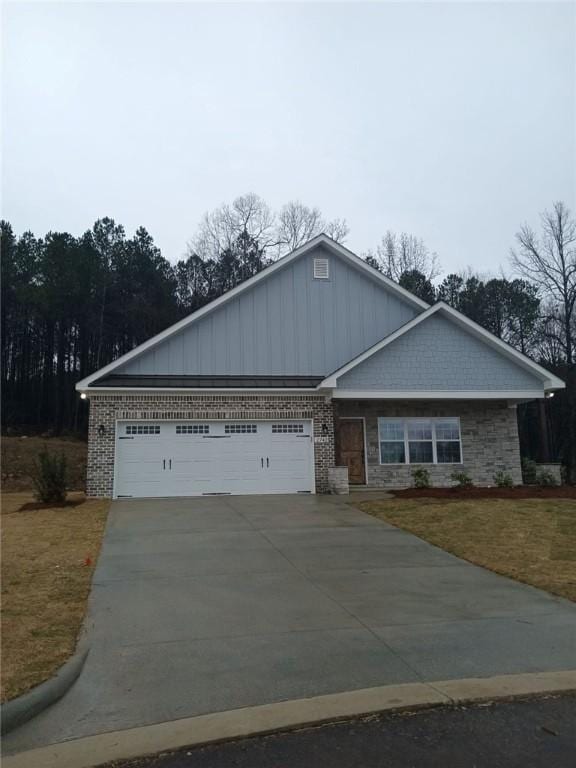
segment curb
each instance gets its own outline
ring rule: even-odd
[[[64,696],[78,678],[83,668],[89,653],[89,647],[82,645],[57,671],[55,675],[22,695],[1,705],[0,709],[1,719],[1,734],[5,735],[16,728],[34,717]]]
[[[382,712],[399,711],[537,695],[576,691],[576,670],[536,673],[385,686],[233,710],[85,737],[3,757],[3,768],[91,768],[113,761],[132,759],[183,748],[288,730]]]

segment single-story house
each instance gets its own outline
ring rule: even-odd
[[[77,390],[90,400],[87,493],[94,497],[157,497],[226,494],[324,493],[346,466],[350,484],[397,488],[410,485],[414,467],[427,467],[434,485],[450,485],[454,469],[467,472],[475,484],[492,484],[499,469],[521,484],[516,405],[565,387],[560,379],[441,301],[431,306],[390,280],[340,244],[321,234],[253,277],[78,383]]]

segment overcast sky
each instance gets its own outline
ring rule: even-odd
[[[346,244],[358,253],[375,246],[387,228],[419,235],[439,254],[445,272],[469,265],[483,272],[505,266],[516,229],[526,220],[537,225],[539,212],[560,198],[576,209],[576,6],[573,2],[435,3],[323,3],[315,4],[119,3],[31,4],[20,2],[3,5],[3,214],[18,233],[30,229],[40,236],[50,229],[80,234],[99,217],[111,216],[131,233],[143,224],[171,262],[181,257],[204,212],[245,192],[254,191],[275,207],[293,198],[320,207],[327,218],[346,217],[351,231]]]

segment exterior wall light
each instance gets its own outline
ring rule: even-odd
[[[324,436],[328,436],[329,432],[328,425],[325,423],[323,423],[322,426],[322,435]]]
[[[99,437],[103,437],[106,433],[106,429],[104,425],[102,424],[101,423],[98,427],[98,435]]]
[[[84,400],[87,399],[87,394],[84,392],[83,391],[80,395],[80,398]]]

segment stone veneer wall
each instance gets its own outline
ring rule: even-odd
[[[454,470],[466,470],[476,485],[494,485],[494,474],[499,470],[509,473],[515,484],[522,484],[516,407],[509,407],[505,402],[489,401],[352,401],[343,400],[335,402],[335,420],[342,416],[361,416],[365,418],[367,451],[367,484],[371,486],[398,488],[412,486],[411,470],[416,466],[422,466],[429,470],[432,485],[449,486],[453,484],[450,477]],[[445,416],[460,417],[463,463],[438,465],[379,465],[378,417],[430,417]]]
[[[87,496],[111,497],[113,492],[115,437],[116,420],[229,419],[251,420],[256,419],[312,419],[314,427],[316,492],[328,492],[328,469],[334,466],[334,430],[332,405],[319,395],[301,395],[248,393],[239,395],[198,393],[191,394],[137,393],[95,393],[90,395],[90,411],[88,441]],[[99,425],[104,425],[105,435],[98,435]],[[324,435],[323,424],[328,428],[328,435]]]

